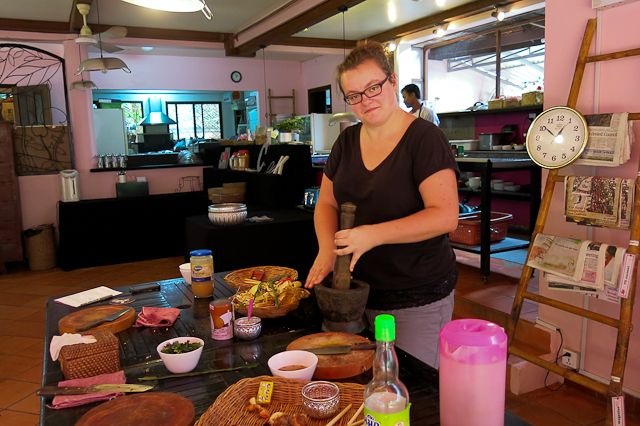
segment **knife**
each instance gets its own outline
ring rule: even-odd
[[[75,332],[80,332],[85,331],[98,326],[105,322],[112,321],[120,317],[128,312],[134,308],[129,307],[115,313],[105,317],[86,324],[76,328]]]
[[[102,393],[123,392],[127,393],[132,392],[144,392],[154,387],[151,385],[123,384],[98,384],[88,387],[69,387],[49,386],[45,386],[35,392],[37,396],[47,397],[61,395],[81,395],[91,393]]]
[[[300,349],[311,352],[317,355],[326,355],[347,354],[354,350],[376,350],[376,343],[363,344],[359,344],[339,346],[329,346],[316,348]]]

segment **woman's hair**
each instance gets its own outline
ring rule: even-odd
[[[376,41],[370,40],[360,40],[352,51],[347,55],[343,61],[337,68],[337,76],[336,80],[338,86],[344,95],[341,85],[341,76],[346,72],[356,68],[366,61],[373,60],[384,72],[388,76],[392,75],[394,71],[390,61],[388,52],[382,44]]]

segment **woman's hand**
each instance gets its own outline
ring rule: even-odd
[[[324,255],[319,253],[315,260],[313,265],[308,274],[305,284],[305,288],[311,289],[314,286],[320,284],[328,275],[333,269],[335,262],[335,256],[332,252],[328,255]]]
[[[361,256],[365,253],[380,244],[379,243],[371,225],[365,225],[354,228],[340,231],[335,234],[335,243],[337,247],[344,247],[333,251],[338,256],[343,255],[352,254],[352,257],[350,265],[350,271],[353,272],[355,265]]]

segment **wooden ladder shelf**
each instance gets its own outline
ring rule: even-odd
[[[292,96],[276,96],[271,94],[271,89],[268,89],[269,111],[269,122],[271,126],[274,124],[274,118],[277,114],[273,112],[272,99],[292,99],[292,114],[294,118],[296,116],[295,99],[295,89],[292,89]]]
[[[628,298],[621,299],[620,318],[616,319],[549,298],[528,292],[527,289],[533,270],[530,266],[524,265],[512,309],[511,318],[507,324],[508,352],[545,369],[606,396],[607,400],[606,426],[612,425],[612,397],[622,394],[623,380],[628,350],[636,285],[638,260],[636,258]],[[544,360],[533,354],[512,345],[522,308],[524,299],[528,299],[540,303],[617,328],[617,339],[614,359],[610,377],[618,377],[619,381],[610,381],[609,386],[573,371],[565,369],[554,363]],[[589,63],[640,55],[640,49],[636,49],[595,56],[587,56],[596,27],[596,19],[588,20],[578,58],[567,106],[575,109],[586,64]],[[543,232],[549,211],[555,185],[564,182],[564,176],[558,175],[558,168],[549,171],[536,224],[531,238],[532,244],[538,234]],[[640,177],[636,177],[634,212],[631,223],[630,241],[640,241]],[[630,244],[627,252],[637,256],[640,251],[639,245]],[[640,119],[640,113],[629,113],[629,119],[636,120]]]

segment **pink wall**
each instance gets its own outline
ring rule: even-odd
[[[119,70],[110,71],[105,74],[97,72],[86,72],[84,78],[93,80],[101,89],[197,90],[244,91],[256,90],[260,92],[260,122],[264,124],[268,103],[266,97],[262,58],[215,58],[120,55],[133,73],[127,74]],[[115,198],[115,172],[89,173],[90,168],[96,168],[96,156],[91,90],[68,90],[71,125],[74,149],[75,167],[79,172],[80,192],[82,199]],[[19,177],[24,229],[47,223],[56,223],[56,205],[60,199],[59,179],[57,174]],[[272,89],[272,95],[289,95],[295,88],[297,114],[307,113],[307,94],[302,82],[301,63],[290,61],[274,61],[266,60],[267,87]],[[171,193],[175,191],[182,176],[202,176],[202,167],[162,169],[127,172],[133,176],[146,176],[151,194]],[[63,43],[67,72],[67,84],[81,79],[73,75],[80,62],[78,45],[71,40]],[[291,113],[292,102],[273,103],[274,113]],[[233,83],[230,79],[231,71],[239,70],[243,76],[241,83]],[[37,38],[40,34],[26,35],[20,32],[20,36]],[[81,58],[87,58],[86,50],[82,50]],[[0,35],[11,35],[10,31]]]
[[[597,14],[588,1],[578,0],[547,0],[546,6],[545,108],[560,105],[566,105],[580,45],[588,19],[596,18]],[[640,82],[637,77],[637,70],[640,66],[640,57],[629,58],[606,62],[600,65],[600,76],[596,82],[596,65],[587,64],[577,108],[582,113],[630,111],[639,112],[637,100],[640,93]],[[581,351],[583,331],[585,336],[584,370],[607,380],[609,379],[615,346],[615,329],[589,321],[584,329],[582,318],[540,305],[539,318],[558,327],[562,330],[566,347]],[[640,28],[636,22],[640,12],[640,3],[637,2],[602,11],[598,29],[601,33],[600,53],[608,53],[640,47]],[[562,186],[557,184],[545,233],[588,239],[627,246],[630,232],[592,228],[592,234],[589,238],[589,228],[566,223],[563,217]],[[575,166],[562,170],[563,175],[594,175],[636,178],[640,149],[637,142],[632,148],[631,160],[618,168]],[[618,317],[619,307],[610,303],[564,292],[550,291],[542,284],[540,293],[571,304],[614,317]],[[640,392],[640,338],[638,331],[632,331],[623,386]],[[640,318],[640,313],[637,309],[632,319],[636,324]],[[596,36],[589,53],[596,54]],[[640,127],[636,126],[635,133],[636,141],[640,136]]]
[[[336,83],[336,68],[343,59],[343,55],[325,55],[303,62],[302,66],[303,84],[305,88],[305,100],[307,95],[306,90],[308,89],[330,85],[332,86],[332,107],[333,113],[351,112],[343,100],[343,96]]]

